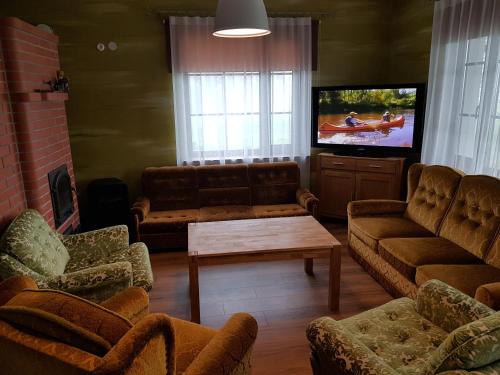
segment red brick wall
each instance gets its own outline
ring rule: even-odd
[[[4,230],[11,220],[24,209],[26,208],[26,204],[20,165],[18,157],[15,129],[9,99],[9,92],[6,80],[5,68],[3,58],[0,52],[0,232]],[[2,51],[2,46],[0,42],[0,51]]]
[[[52,94],[48,97],[34,91],[48,87],[43,83],[53,79],[60,68],[58,50],[58,37],[37,28],[16,18],[2,18],[0,22],[0,37],[3,45],[6,73],[17,136],[18,148],[27,206],[38,210],[54,228],[54,222],[48,177],[48,173],[61,165],[66,164],[73,184],[75,183],[65,107],[66,94]],[[63,231],[71,225],[75,228],[79,223],[77,198],[74,194],[75,213],[57,230]]]

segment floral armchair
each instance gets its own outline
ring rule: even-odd
[[[21,275],[32,277],[40,288],[48,288],[62,290],[98,302],[102,301],[130,286],[138,286],[148,291],[152,288],[153,277],[147,247],[142,243],[129,244],[128,228],[122,225],[74,235],[61,235],[52,230],[41,215],[35,210],[29,209],[20,214],[10,225],[0,240],[0,279],[6,279],[12,276]]]
[[[312,350],[311,361],[314,375],[335,374],[377,375],[381,374],[394,375],[398,374],[419,375],[445,374],[450,375],[464,375],[470,372],[476,374],[498,374],[500,370],[500,314],[470,297],[440,281],[431,280],[420,287],[416,301],[406,298],[397,299],[379,307],[340,321],[325,317],[313,321],[307,328],[307,334]]]

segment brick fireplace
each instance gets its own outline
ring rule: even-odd
[[[56,219],[49,180],[49,173],[64,165],[67,170],[72,189],[75,185],[75,179],[67,125],[65,103],[69,94],[37,92],[49,88],[44,82],[54,79],[57,71],[60,67],[58,49],[59,38],[34,26],[15,18],[0,18],[0,61],[0,83],[2,112],[0,116],[0,158],[3,164],[3,171],[0,175],[0,206],[7,209],[0,217],[0,228],[25,207],[37,209],[52,227],[63,233],[79,225],[79,216],[77,198],[73,189],[68,193],[73,195],[73,209],[71,214],[56,223]]]

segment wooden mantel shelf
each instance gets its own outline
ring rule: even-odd
[[[31,102],[52,101],[68,101],[69,97],[68,93],[60,92],[29,92],[27,93],[17,93],[13,94],[13,101],[18,102]]]

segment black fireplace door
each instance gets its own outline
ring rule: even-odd
[[[56,228],[62,225],[71,215],[74,211],[73,198],[73,188],[66,164],[61,166],[48,173],[48,176],[52,202],[52,204]]]

